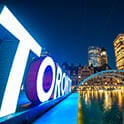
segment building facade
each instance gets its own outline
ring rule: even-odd
[[[88,49],[88,66],[97,67],[101,67],[108,64],[108,59],[107,50],[106,52],[105,48],[101,48],[94,46],[90,46]]]
[[[88,49],[88,66],[96,67],[100,67],[101,65],[101,49],[98,47],[94,46],[90,46]]]
[[[78,81],[79,83],[83,80],[89,76],[94,73],[94,68],[92,67],[90,67],[86,65],[87,66],[79,66],[78,69]]]
[[[124,68],[124,34],[120,34],[115,38],[114,43],[114,47],[116,62],[116,68],[119,70],[123,70]]]
[[[108,64],[108,58],[107,53],[104,47],[103,49],[102,47],[101,52],[101,64],[102,66]]]

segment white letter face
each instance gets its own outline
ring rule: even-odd
[[[55,83],[55,64],[51,57],[43,57],[45,58],[40,58],[37,60],[32,62],[32,63],[30,67],[27,79],[26,86],[26,93],[28,97],[31,101],[36,103],[37,101],[37,103],[42,102],[49,100],[49,99],[51,96],[52,95]]]
[[[44,58],[40,58],[37,60],[32,62],[31,66],[30,67],[27,79],[26,86],[26,93],[28,97],[30,100],[31,101],[36,103],[43,102],[49,100],[49,99],[51,96],[52,95],[55,83],[55,64],[51,57],[46,57]]]
[[[54,99],[57,99],[55,98],[60,97],[60,88],[62,76],[62,71],[59,65],[57,63],[56,68],[57,68],[56,77],[56,81],[54,93]]]
[[[65,93],[66,85],[65,81],[66,83],[66,73],[63,73],[61,83],[61,92],[63,96]]]
[[[40,57],[42,48],[33,38],[25,29],[13,15],[8,9],[7,7],[4,7],[1,13],[0,14],[0,24],[13,35],[19,40],[18,46],[13,60],[11,70],[10,68],[9,76],[7,76],[6,87],[4,93],[0,110],[0,117],[6,116],[6,115],[14,113],[16,110],[16,108],[20,91],[21,85],[27,62],[30,51],[31,51],[36,54],[36,56]],[[33,102],[37,102],[35,101],[41,102],[48,101],[52,94],[55,98],[59,97],[70,91],[69,86],[71,89],[71,79],[70,81],[64,72],[62,77],[62,71],[58,64],[57,63],[57,67],[56,67],[54,62],[51,57],[45,57],[41,62],[40,58],[33,66],[34,67],[31,73],[29,73],[29,79],[27,84],[26,91],[28,98]],[[65,84],[63,81],[61,80],[65,80]],[[30,82],[32,83],[30,85],[29,81]],[[54,90],[54,94],[53,93],[53,89]]]
[[[41,102],[47,101],[51,96],[52,95],[55,83],[55,64],[51,57],[46,57],[40,66],[38,73],[37,82],[37,91],[38,97]]]
[[[41,52],[41,48],[37,43],[31,36],[18,21],[8,9],[7,7],[4,7],[0,15],[0,24],[4,27],[10,32],[20,41],[18,46],[17,51],[15,54],[15,56],[13,62],[8,79],[7,85],[5,91],[3,98],[2,105],[1,103],[0,117],[13,113],[16,111],[16,108],[19,94],[22,81],[28,57],[30,50],[31,50],[38,56],[40,56]]]

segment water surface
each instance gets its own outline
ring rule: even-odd
[[[124,91],[122,90],[104,91],[100,90],[102,91],[81,91],[80,94],[78,106],[78,124],[124,124]]]

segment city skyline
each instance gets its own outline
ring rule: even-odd
[[[74,1],[45,1],[40,1],[38,0],[34,2],[34,0],[28,1],[23,0],[18,2],[14,0],[10,2],[9,0],[4,0],[4,4],[0,4],[0,79],[0,123],[25,124],[29,123],[38,124],[44,123],[47,124],[70,124],[68,123],[79,124],[107,124],[111,123],[120,124],[124,123],[124,54],[124,33],[120,33],[117,32],[122,29],[123,32],[123,25],[120,29],[120,26],[114,30],[101,24],[100,20],[95,20],[99,17],[98,13],[104,15],[107,8],[111,8],[111,16],[116,7],[116,0],[113,1],[113,3],[98,1],[92,5],[92,2],[87,5],[85,0],[77,0],[74,5]],[[90,20],[90,23],[83,19],[84,17],[88,18],[89,14],[89,10],[101,10],[101,6],[104,11],[103,13],[95,11],[93,13],[97,15]],[[82,10],[85,10],[86,15],[81,18]],[[106,42],[113,38],[116,33],[119,33],[114,37],[113,42]],[[116,69],[113,67],[116,61]],[[95,42],[91,42],[94,37]],[[115,11],[113,15],[117,15]],[[104,19],[108,19],[106,15]],[[114,23],[112,19],[112,26]],[[81,6],[85,3],[85,6]],[[78,9],[78,12],[74,11]],[[88,36],[86,40],[86,36]]]
[[[83,1],[79,0],[75,2],[75,1],[59,1],[54,0],[52,2],[48,0],[47,2],[38,0],[37,2],[31,0],[30,2],[22,0],[23,1],[12,0],[14,1],[7,0],[3,0],[5,1],[1,1],[1,5],[4,4],[14,13],[20,21],[25,27],[40,44],[41,46],[46,48],[60,64],[66,61],[71,64],[71,63],[78,64],[86,65],[88,62],[88,46],[93,46],[104,47],[108,54],[108,62],[112,68],[116,68],[115,65],[115,58],[114,51],[113,42],[117,35],[124,32],[123,23],[124,19],[122,15],[123,15],[123,2],[114,0],[113,2],[105,0],[104,2],[97,1],[90,1]]]

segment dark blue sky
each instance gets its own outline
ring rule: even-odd
[[[40,44],[48,50],[55,58],[59,63],[66,62],[70,63],[86,65],[88,61],[88,46],[93,45],[106,48],[109,58],[109,62],[110,66],[115,68],[115,61],[113,45],[113,41],[118,33],[124,33],[124,4],[123,0],[4,0],[0,3],[8,6],[8,7],[14,14],[18,19],[24,26]]]

